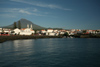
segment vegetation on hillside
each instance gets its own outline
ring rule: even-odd
[[[17,27],[16,22],[14,22],[13,27],[15,30]]]
[[[21,29],[21,24],[19,20],[18,23],[18,28]]]

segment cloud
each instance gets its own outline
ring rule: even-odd
[[[0,16],[7,16],[5,15],[6,13],[8,17],[8,14],[11,15],[9,14],[13,15],[23,13],[25,16],[25,14],[30,15],[40,16],[44,16],[46,15],[42,15],[38,13],[35,13],[39,11],[35,8],[34,9],[30,8],[0,8],[0,12],[3,12],[5,14]]]
[[[0,14],[0,17],[4,17],[11,18],[15,18],[17,16],[10,14]]]
[[[20,9],[16,8],[0,8],[0,12],[14,12]]]
[[[20,9],[22,10],[19,10],[20,13],[24,13],[29,15],[33,13],[30,13],[30,12]]]
[[[12,1],[17,2],[24,3],[36,6],[48,8],[55,9],[68,10],[72,10],[70,9],[64,8],[60,6],[52,4],[48,4],[40,2],[32,1],[33,2],[22,0],[9,0]]]
[[[33,13],[38,11],[36,10],[38,9],[33,10],[33,12],[28,12],[30,11],[20,9],[19,12],[22,13],[30,15],[40,16],[44,16],[46,15],[42,15],[38,13]]]
[[[34,7],[33,12],[37,12],[39,11],[35,8]]]

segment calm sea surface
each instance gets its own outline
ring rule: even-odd
[[[100,67],[100,39],[92,38],[94,39],[88,38],[71,38],[73,39],[69,38],[51,38],[49,39],[35,39],[19,40],[9,41],[2,43],[0,43],[0,67]]]

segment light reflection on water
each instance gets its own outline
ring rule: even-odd
[[[99,67],[100,59],[99,61],[100,57],[100,39],[88,39],[80,38],[82,39],[74,38],[76,39],[72,38],[74,39],[66,38],[60,38],[62,39],[58,38],[52,38],[48,39],[38,39],[34,40],[36,39],[19,40],[9,41],[2,43],[0,43],[0,67],[30,67]]]

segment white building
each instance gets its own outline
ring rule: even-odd
[[[9,33],[11,32],[11,29],[5,28],[0,28],[0,32]]]
[[[54,35],[58,36],[59,34],[59,32],[58,32]]]
[[[21,30],[17,28],[13,30],[14,32],[14,34],[20,34],[20,32]]]
[[[47,32],[49,33],[53,32],[53,29],[48,29]]]
[[[53,33],[49,33],[49,36],[55,36],[57,34]]]
[[[64,34],[66,32],[60,32],[60,34]]]
[[[55,34],[53,29],[47,29],[46,35],[51,36],[55,36],[56,32]]]
[[[57,33],[50,32],[49,34],[47,31],[46,35],[51,36],[55,36],[56,34]]]
[[[54,30],[54,32],[58,32],[58,30]]]
[[[34,29],[33,31],[32,28],[32,24],[30,29],[28,24],[27,27],[28,28],[17,29],[19,28],[17,28],[13,30],[14,32],[14,34],[25,35],[31,35],[35,33]]]
[[[74,32],[70,32],[69,35],[74,35],[75,33]]]
[[[71,29],[72,32],[77,31],[75,29]]]
[[[0,32],[2,32],[2,28],[0,28]]]
[[[46,33],[46,30],[41,30],[41,33]]]
[[[35,31],[30,28],[24,28],[26,29],[21,29],[20,34],[21,35],[31,35],[35,33]]]

